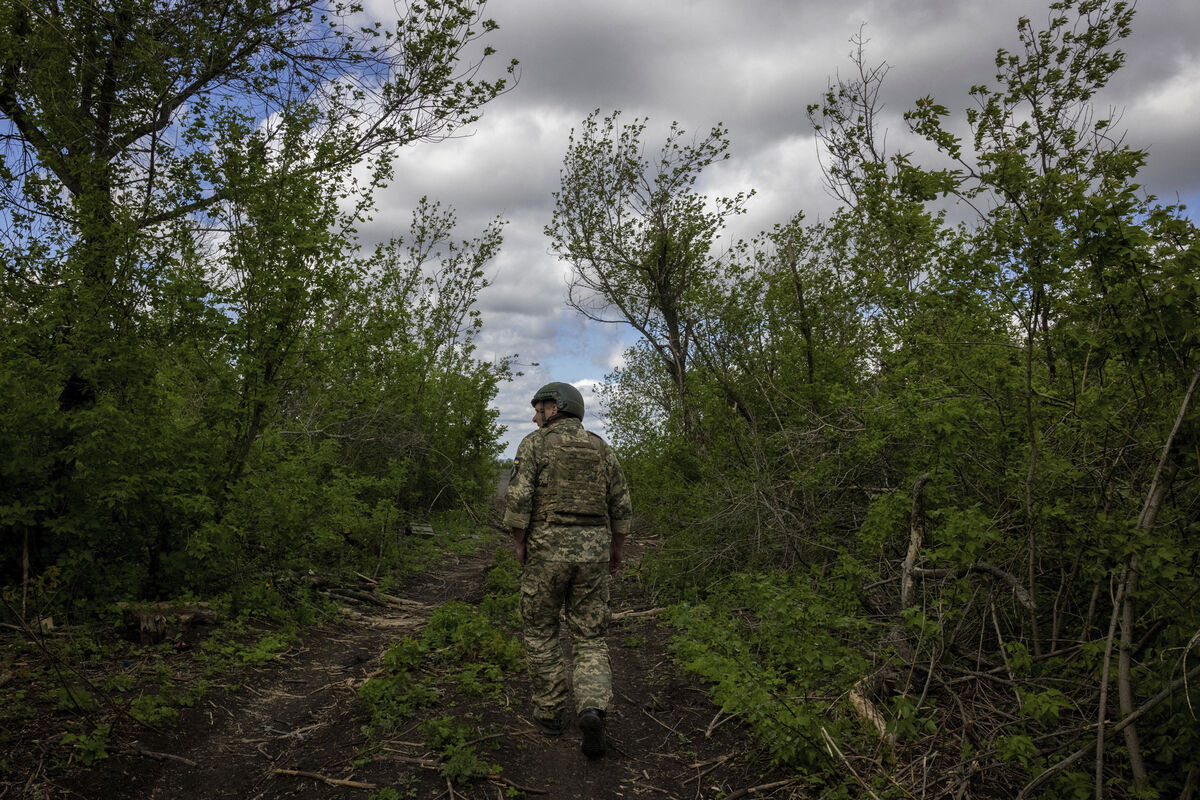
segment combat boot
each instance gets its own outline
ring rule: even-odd
[[[558,737],[562,735],[565,726],[564,721],[564,711],[560,711],[552,717],[546,718],[540,717],[535,714],[532,718],[534,722],[544,735],[551,737]]]
[[[606,754],[605,711],[594,708],[588,708],[579,713],[578,722],[582,735],[581,751],[590,759],[602,758]]]

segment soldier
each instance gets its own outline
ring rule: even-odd
[[[605,715],[612,697],[610,661],[605,636],[610,617],[609,579],[622,565],[623,544],[631,522],[632,508],[627,484],[614,453],[600,437],[583,429],[584,403],[580,392],[569,384],[556,382],[543,386],[531,399],[537,429],[521,441],[506,494],[504,523],[514,537],[517,557],[522,566],[520,609],[533,688],[533,719],[547,736],[562,735],[569,687],[559,638],[560,612],[564,606],[574,654],[572,681],[584,755],[597,759],[606,752]]]

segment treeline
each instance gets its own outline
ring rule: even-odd
[[[169,4],[121,0],[100,4],[8,3],[0,13],[0,189],[3,193],[0,292],[0,575],[8,618],[102,607],[113,600],[232,593],[251,603],[264,575],[357,568],[405,558],[396,538],[408,515],[464,506],[493,488],[497,414],[488,407],[509,365],[480,362],[472,352],[485,266],[501,244],[499,221],[473,238],[456,239],[454,213],[425,201],[389,242],[366,248],[355,230],[372,215],[371,193],[387,179],[396,148],[444,138],[505,89],[505,80],[482,81],[480,37],[495,27],[472,0],[412,6],[393,28],[357,26],[357,8],[336,3]]]
[[[995,83],[973,87],[965,140],[949,110],[927,96],[906,113],[907,126],[941,155],[932,165],[886,149],[878,120],[885,66],[873,67],[859,47],[854,78],[839,81],[808,110],[840,208],[825,222],[789,221],[754,241],[718,251],[719,234],[747,197],[705,198],[693,186],[706,167],[729,155],[724,127],[692,140],[675,127],[657,158],[642,151],[643,122],[593,115],[572,135],[549,237],[576,269],[571,302],[586,315],[629,323],[642,335],[610,382],[606,403],[640,512],[665,543],[646,577],[677,605],[678,652],[688,667],[712,681],[719,701],[753,727],[776,759],[817,769],[848,795],[970,797],[1194,796],[1200,775],[1198,731],[1200,450],[1200,238],[1182,208],[1160,205],[1135,183],[1147,154],[1129,145],[1092,101],[1124,60],[1118,46],[1133,22],[1127,3],[1055,2],[1044,30],[1022,18],[1017,49],[997,53]],[[948,222],[949,199],[972,214],[965,225]]]

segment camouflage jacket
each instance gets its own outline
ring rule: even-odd
[[[526,530],[527,555],[555,561],[596,562],[608,560],[611,534],[625,535],[629,531],[632,513],[629,490],[617,459],[610,447],[597,435],[586,431],[578,419],[565,416],[525,437],[519,445],[512,475],[505,497],[504,526]]]

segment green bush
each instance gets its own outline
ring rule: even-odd
[[[823,730],[836,738],[855,736],[858,731],[848,712],[831,703],[868,671],[872,627],[854,614],[857,604],[847,595],[829,591],[830,584],[815,574],[798,576],[738,574],[703,601],[681,604],[670,609],[669,622],[677,631],[671,646],[682,667],[711,684],[714,701],[728,713],[736,713],[747,723],[765,751],[776,764],[815,770],[829,765]]]
[[[434,703],[438,696],[437,685],[440,680],[449,681],[465,694],[478,697],[498,697],[509,675],[523,669],[523,649],[510,632],[515,599],[514,558],[497,555],[498,566],[488,575],[487,584],[491,590],[479,608],[460,602],[445,603],[434,611],[419,638],[406,637],[392,646],[385,654],[383,674],[372,678],[359,688],[359,696],[370,712],[371,721],[366,730],[369,735],[384,735],[399,728],[413,713]]]
[[[96,708],[96,701],[89,690],[81,687],[72,685],[66,685],[51,688],[44,693],[45,697],[56,710],[86,712]]]
[[[107,749],[112,726],[106,724],[102,724],[95,727],[91,733],[66,733],[61,740],[63,744],[72,746],[82,762],[86,765],[91,765],[108,757]]]
[[[130,706],[130,714],[139,720],[153,726],[174,722],[178,717],[178,711],[170,705],[170,699],[162,695],[145,695],[135,699]]]

